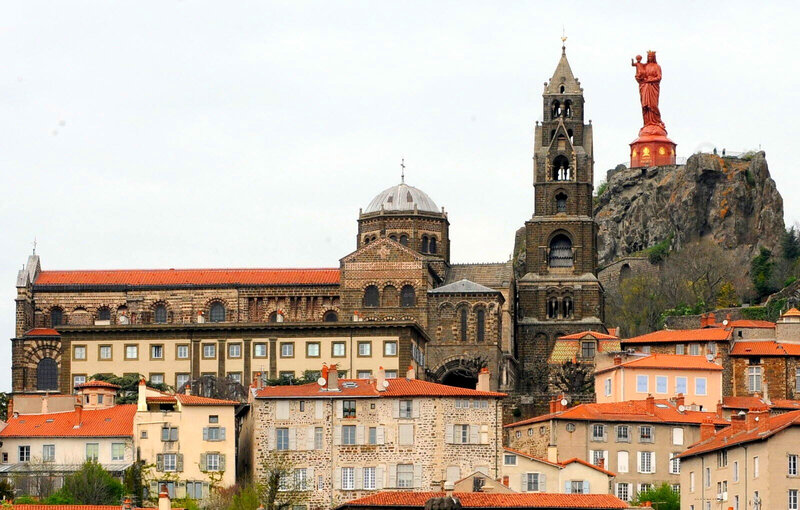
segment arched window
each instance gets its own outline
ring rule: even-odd
[[[551,117],[555,119],[561,115],[561,106],[559,102],[560,101],[555,100],[552,102],[551,109]]]
[[[163,304],[158,304],[154,310],[154,323],[167,323],[167,307]]]
[[[574,134],[572,129],[568,129],[567,132],[569,139],[571,143],[574,143]]]
[[[429,253],[434,254],[438,253],[437,252],[437,241],[435,237],[431,237],[429,241]]]
[[[335,311],[331,310],[328,311],[324,313],[323,320],[325,322],[338,322],[338,315]]]
[[[563,193],[558,193],[555,198],[556,200],[556,213],[567,213],[567,195]]]
[[[476,312],[476,342],[484,342],[485,338],[485,311],[483,308],[479,308]]]
[[[549,260],[549,267],[557,268],[558,267],[573,267],[573,259],[572,244],[569,238],[563,234],[558,234],[550,241]]]
[[[210,308],[210,322],[221,322],[225,321],[225,308],[223,304],[219,302],[214,302]]]
[[[623,264],[620,270],[619,277],[619,283],[622,283],[623,281],[631,276],[631,269],[630,265],[626,263],[627,264]]]
[[[396,242],[398,240],[396,235],[393,234],[388,237],[391,239],[391,240]]]
[[[58,390],[58,367],[57,363],[53,358],[45,357],[38,362],[36,376],[37,374],[37,390]]]
[[[51,327],[55,327],[59,326],[63,324],[63,310],[58,307],[53,307],[50,311],[50,321]]]
[[[566,100],[565,102],[564,109],[564,113],[565,117],[570,118],[572,117],[571,100]]]
[[[427,236],[422,236],[421,253],[427,253],[429,249],[429,240]]]
[[[562,301],[562,316],[565,318],[572,318],[573,314],[574,305],[571,297],[565,297]]]
[[[111,315],[110,309],[107,307],[102,307],[98,309],[97,315],[97,319],[102,321],[106,321],[106,320],[110,321]]]
[[[565,91],[565,86],[563,85],[561,85],[559,90],[561,91],[559,92],[563,94]]]
[[[404,234],[400,236],[399,241],[403,246],[408,246],[408,236]]]
[[[277,311],[272,311],[268,316],[268,322],[274,323],[278,322],[278,315]]]
[[[370,240],[370,237],[368,236],[364,238],[364,245],[369,244]]]
[[[552,181],[563,181],[571,179],[571,170],[569,166],[569,161],[567,157],[563,155],[559,155],[553,160],[552,169]]]
[[[559,307],[558,298],[553,297],[548,300],[547,305],[547,319],[554,319],[558,317],[558,311]]]
[[[468,327],[468,313],[466,307],[462,307],[460,310],[460,339],[463,343],[467,341]]]
[[[384,286],[383,293],[382,306],[387,307],[398,307],[398,293],[396,287],[390,285]]]
[[[379,306],[379,292],[377,286],[373,285],[370,285],[365,288],[364,292],[363,301],[363,306],[368,307],[375,307]]]
[[[415,306],[415,290],[413,286],[409,285],[404,285],[401,290],[401,307],[411,307]]]

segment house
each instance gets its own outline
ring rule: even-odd
[[[502,482],[515,492],[544,492],[574,494],[609,494],[612,489],[612,481],[617,474],[578,458],[572,458],[559,463],[555,458],[547,460],[509,448],[504,448],[502,472]],[[550,453],[555,453],[556,449],[551,449]]]
[[[647,356],[630,359],[623,362],[620,356],[613,357],[613,365],[595,369],[595,393],[597,403],[612,402],[623,402],[627,400],[644,398],[650,393],[662,398],[671,398],[683,395],[685,404],[699,410],[715,410],[722,397],[722,377],[723,367],[702,356],[693,356],[670,354],[652,354]]]
[[[680,455],[681,467],[681,508],[688,510],[709,510],[723,508],[764,510],[781,508],[797,509],[800,504],[800,472],[798,466],[800,435],[800,410],[770,416],[768,409],[762,408],[731,416],[731,425],[715,433],[709,428],[701,438]]]
[[[432,507],[445,508],[468,508],[478,510],[486,510],[499,508],[512,509],[553,509],[576,510],[601,509],[629,509],[628,504],[612,495],[604,494],[569,494],[537,493],[512,494],[496,493],[466,492],[460,493],[391,491],[393,492],[381,492],[350,501],[339,506],[336,510],[421,510],[428,507],[427,502],[438,499],[440,504]]]
[[[500,477],[502,417],[501,400],[506,394],[489,391],[489,371],[481,370],[476,390],[454,387],[415,379],[413,368],[403,378],[387,379],[382,369],[373,379],[339,379],[337,367],[324,367],[319,383],[251,388],[251,409],[243,421],[240,439],[240,459],[255,479],[261,479],[272,458],[277,454],[289,459],[294,468],[294,486],[309,491],[309,506],[334,506],[348,500],[385,489],[403,489],[415,491],[442,490],[467,474],[479,471],[493,478]]]
[[[602,354],[619,352],[621,348],[619,338],[615,336],[594,331],[585,331],[558,337],[548,360],[548,363],[552,365],[560,365],[569,361],[584,363],[594,364],[596,356]]]
[[[715,413],[688,410],[679,397],[675,401],[648,397],[642,400],[631,400],[624,402],[583,404],[567,408],[562,401],[551,401],[551,413],[506,425],[506,440],[509,447],[535,457],[545,457],[551,460],[578,458],[603,467],[616,474],[614,492],[621,500],[630,501],[637,492],[666,481],[678,489],[681,467],[677,457],[686,447],[700,439],[700,430],[704,423],[711,428],[728,426],[728,422]]]

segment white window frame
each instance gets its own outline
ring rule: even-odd
[[[376,489],[376,467],[363,467],[363,490],[372,490]]]
[[[758,392],[762,391],[763,385],[763,371],[761,366],[747,366],[746,377],[748,392],[752,393],[758,391]]]
[[[414,484],[414,464],[398,464],[396,467],[396,480],[397,488],[413,488]],[[401,483],[401,468],[403,472],[402,474],[404,478]]]
[[[668,393],[668,376],[663,376],[655,375],[655,392],[658,394],[664,394]]]
[[[611,396],[612,392],[612,382],[611,378],[606,378],[604,383],[605,395],[606,396]]]
[[[645,375],[636,375],[636,393],[649,393],[649,376]],[[641,388],[644,387],[644,389]]]
[[[684,376],[676,376],[675,381],[675,394],[682,394],[686,395],[688,391],[688,378]]]
[[[787,459],[787,472],[788,476],[798,476],[798,456],[795,454],[788,454]]]
[[[631,484],[626,482],[621,482],[616,484],[616,496],[621,500],[627,502],[631,501]]]
[[[696,377],[694,381],[695,383],[695,395],[700,396],[706,396],[708,389],[707,382],[707,378],[703,377]],[[702,390],[701,392],[700,384],[702,381]]]

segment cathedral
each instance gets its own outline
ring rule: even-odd
[[[597,230],[592,211],[593,173],[592,126],[584,122],[584,95],[563,51],[543,94],[543,122],[536,122],[533,160],[535,209],[517,240],[513,259],[502,263],[452,264],[448,214],[426,192],[402,182],[379,193],[359,212],[355,250],[339,260],[338,267],[307,269],[240,269],[69,271],[43,269],[38,255],[31,255],[17,279],[16,320],[12,365],[14,393],[67,392],[94,374],[136,374],[180,388],[199,376],[229,377],[247,387],[257,376],[268,379],[314,377],[324,365],[337,368],[344,377],[369,378],[383,368],[388,377],[412,376],[463,387],[474,387],[481,369],[490,371],[492,389],[523,393],[560,336],[589,330],[603,332],[603,289],[596,276]]]

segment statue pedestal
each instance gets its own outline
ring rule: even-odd
[[[670,140],[667,136],[659,134],[643,134],[630,144],[630,168],[671,165],[675,165],[676,159],[676,154],[675,150],[677,144]]]

